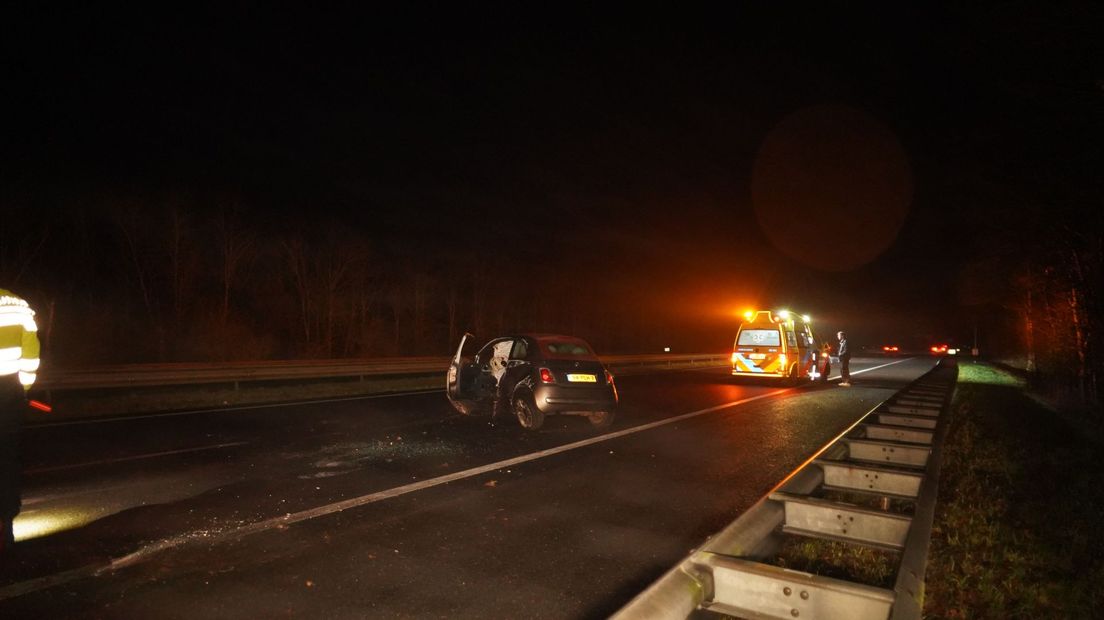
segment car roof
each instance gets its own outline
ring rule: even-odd
[[[514,337],[526,337],[537,340],[576,340],[586,342],[586,340],[580,337],[566,334],[544,333],[523,333]]]
[[[580,342],[584,344],[593,351],[593,347],[590,346],[589,342],[581,337],[563,334],[547,333],[517,333],[497,336],[492,339],[487,343],[507,339],[512,339],[527,338],[535,341],[539,343],[545,342],[564,341],[569,341]]]

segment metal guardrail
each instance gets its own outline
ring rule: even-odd
[[[212,384],[216,383],[237,385],[244,382],[267,381],[314,380],[332,378],[365,378],[369,377],[444,373],[449,364],[450,357],[409,357],[353,360],[275,361],[253,362],[138,364],[75,369],[43,369],[35,386],[36,390],[47,391]],[[644,366],[713,364],[728,360],[728,354],[663,354],[659,355],[626,355],[602,356],[601,360],[613,369],[622,369]]]
[[[938,486],[940,462],[946,430],[945,415],[957,376],[957,366],[944,360],[934,369],[872,410],[779,484],[769,494],[645,590],[612,617],[618,620],[696,618],[723,614],[744,618],[841,618],[861,620],[919,620],[922,612],[925,572]],[[789,536],[873,548],[900,555],[893,589],[789,569],[772,562]],[[832,495],[867,498],[862,504],[833,500]],[[913,505],[912,514],[893,508],[893,502]]]

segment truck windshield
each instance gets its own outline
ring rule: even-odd
[[[781,346],[780,333],[777,329],[745,329],[739,332],[737,343],[738,346]]]

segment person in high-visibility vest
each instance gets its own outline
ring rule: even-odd
[[[34,382],[39,365],[40,346],[33,311],[27,302],[10,291],[0,288],[0,552],[14,544],[13,521],[21,509],[19,437],[26,406],[26,393]]]

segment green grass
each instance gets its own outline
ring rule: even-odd
[[[899,553],[870,548],[855,544],[793,536],[787,536],[773,563],[781,567],[884,588],[892,588],[900,558]]]
[[[943,459],[939,498],[926,577],[925,618],[1104,618],[1104,486],[1104,449],[1065,424],[1060,416],[1028,397],[1017,377],[989,365],[962,362]]]

